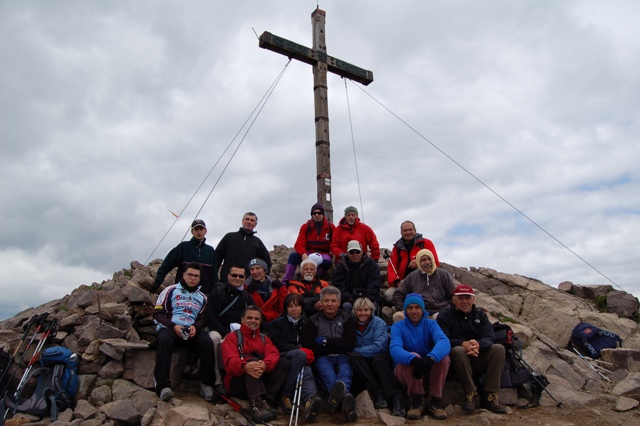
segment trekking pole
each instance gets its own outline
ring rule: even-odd
[[[521,361],[524,366],[529,369],[532,374],[531,375],[539,386],[556,402],[556,408],[563,408],[562,403],[555,398],[550,392],[547,388],[548,381],[544,376],[537,374],[534,370],[523,358],[520,350],[520,354],[516,353],[516,358]],[[547,382],[547,384],[544,383],[538,378],[541,377]]]
[[[36,313],[23,327],[24,332],[22,336],[19,344],[16,348],[14,352],[11,356],[0,378],[0,383],[2,383],[10,368],[14,361],[17,354],[22,347],[26,340],[26,338],[33,324],[35,324],[38,318]],[[3,396],[6,390],[7,384],[0,395]]]
[[[53,320],[46,324],[45,328],[38,344],[35,349],[33,354],[19,384],[13,396],[17,399],[21,394],[22,389],[24,386],[31,370],[38,358],[46,341],[52,333],[55,337],[55,332],[57,328],[57,319],[54,318]]]
[[[36,330],[31,338],[28,343],[21,356],[19,361],[15,365],[14,369],[11,376],[8,380],[0,395],[0,398],[5,396],[11,382],[14,378],[17,371],[20,365],[31,347],[32,344],[39,332],[46,319],[49,314],[45,313],[40,315],[34,315],[27,325],[25,325],[26,329],[23,335],[23,341],[28,334],[28,331],[31,329],[33,325],[37,324]],[[23,342],[22,342],[18,347],[14,353],[14,360],[19,349]],[[9,369],[9,364],[4,372],[7,373]]]
[[[591,369],[597,373],[600,376],[606,380],[606,381],[611,382],[611,381],[608,377],[603,374],[585,357],[574,347],[572,347],[573,350],[579,357],[581,359],[589,365]]]
[[[289,426],[291,426],[294,418],[294,412],[296,417],[295,425],[297,426],[298,416],[300,408],[300,402],[302,390],[301,385],[304,375],[304,365],[299,373],[298,373],[296,381],[296,387],[293,398],[293,407],[290,418]]]
[[[398,273],[393,263],[390,259],[390,254],[388,249],[385,249],[383,256],[384,259],[387,260],[388,264],[390,264],[394,272],[398,278],[398,279],[400,278]]]

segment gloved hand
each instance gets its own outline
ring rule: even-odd
[[[273,280],[271,284],[274,289],[278,289],[282,287],[283,287],[283,285],[281,281],[276,279],[277,280]]]
[[[257,281],[253,280],[247,285],[246,290],[247,292],[252,293],[254,292],[260,287],[261,283]]]
[[[431,370],[435,363],[435,359],[433,357],[429,356],[428,356],[424,358],[424,359],[426,363],[426,367],[425,372],[427,372]]]
[[[414,368],[413,369],[412,377],[418,379],[422,378],[427,370],[427,362],[424,358],[420,358],[416,356],[410,361],[410,365]]]
[[[318,344],[320,346],[326,346],[327,341],[325,337],[322,337],[320,336],[316,338],[316,344]]]
[[[298,348],[306,354],[306,363],[307,365],[311,365],[315,359],[315,358],[314,354],[312,350],[307,348],[301,347],[302,348]]]

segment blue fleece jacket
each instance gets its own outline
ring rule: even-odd
[[[395,323],[392,327],[391,334],[390,353],[395,364],[399,364],[409,365],[411,360],[415,357],[411,352],[417,353],[421,357],[430,356],[434,358],[437,363],[449,354],[451,346],[449,340],[439,326],[435,320],[431,320],[425,315],[415,326],[407,317],[403,320]]]

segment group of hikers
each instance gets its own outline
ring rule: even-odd
[[[434,243],[418,234],[411,220],[401,223],[401,235],[388,258],[388,288],[382,288],[379,265],[380,249],[374,230],[359,220],[356,207],[347,207],[337,226],[326,219],[324,207],[319,202],[311,207],[311,218],[301,226],[282,279],[272,279],[270,254],[255,232],[258,219],[254,212],[244,213],[240,230],[226,234],[215,248],[205,243],[206,225],[200,218],[191,223],[192,240],[183,242],[170,251],[159,268],[151,291],[158,292],[169,272],[177,267],[175,283],[167,285],[158,297],[153,318],[157,325],[155,380],[156,392],[163,402],[173,398],[170,378],[171,356],[174,347],[186,348],[199,356],[201,380],[200,391],[206,401],[218,401],[224,395],[248,400],[253,417],[265,423],[276,417],[279,405],[286,414],[297,408],[303,410],[305,422],[313,421],[324,406],[330,413],[340,409],[349,423],[357,420],[355,395],[367,390],[377,409],[389,408],[392,414],[416,421],[426,414],[442,421],[448,417],[441,399],[446,377],[458,380],[466,396],[460,403],[465,412],[473,412],[479,405],[498,414],[508,410],[497,400],[506,349],[495,341],[492,324],[483,310],[475,307],[473,288],[464,284],[456,285],[450,273],[440,267]],[[484,375],[479,393],[478,375]],[[325,280],[333,266],[331,281]]]

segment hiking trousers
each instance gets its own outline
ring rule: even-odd
[[[274,369],[269,373],[265,373],[259,378],[255,378],[247,374],[232,377],[229,384],[229,394],[234,397],[251,400],[260,397],[265,397],[274,402],[280,394],[281,389],[287,377],[290,367],[289,361],[281,356]]]
[[[466,393],[478,390],[473,379],[474,375],[483,374],[485,375],[483,391],[490,393],[497,393],[500,389],[500,379],[504,368],[505,360],[505,347],[499,344],[492,344],[490,348],[483,352],[477,357],[468,356],[462,346],[453,347],[450,352],[451,364],[451,369],[454,373],[456,380],[460,383]]]
[[[382,391],[386,399],[390,399],[394,396],[403,393],[393,373],[391,356],[387,353],[380,353],[370,357],[366,357],[361,354],[353,351],[350,356],[350,363],[355,378],[364,385],[365,389],[369,391]]]

